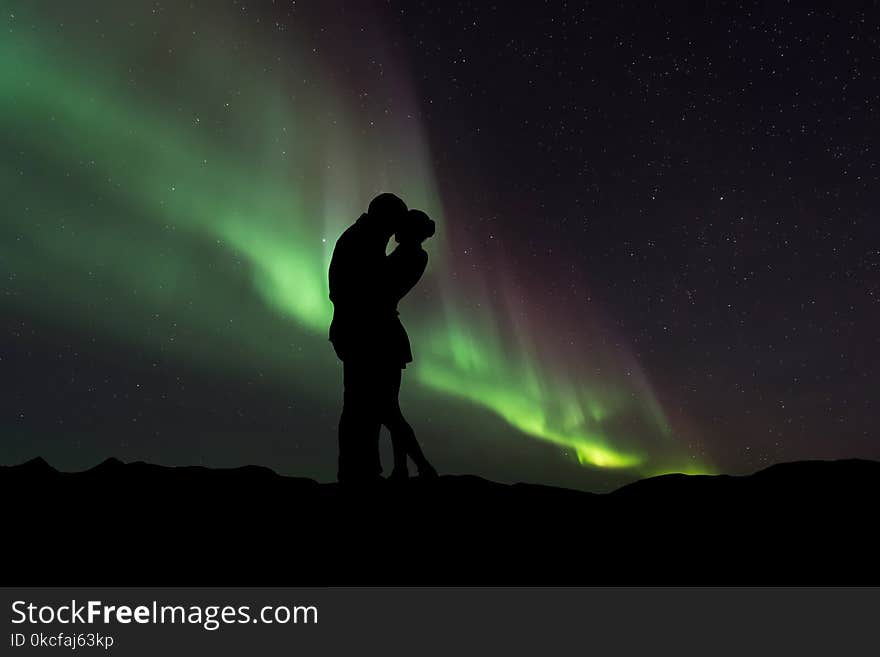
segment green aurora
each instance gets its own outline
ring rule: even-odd
[[[153,12],[153,4],[92,2],[89,11],[56,3],[38,15],[27,2],[2,4],[7,28],[0,43],[0,133],[5,145],[0,171],[6,208],[0,245],[0,267],[19,293],[3,300],[9,309],[43,315],[83,331],[229,372],[257,372],[283,385],[292,378],[311,382],[314,396],[330,401],[338,394],[337,369],[325,338],[332,308],[327,298],[326,271],[334,241],[377,191],[394,191],[438,220],[438,237],[430,245],[429,278],[401,310],[412,334],[416,359],[412,370],[424,396],[440,405],[448,395],[492,412],[514,428],[507,440],[529,437],[554,444],[583,465],[652,474],[668,471],[705,472],[709,467],[683,447],[644,376],[624,350],[605,345],[600,354],[584,355],[586,348],[571,344],[564,353],[543,347],[548,329],[524,318],[529,310],[500,302],[459,270],[453,246],[442,237],[444,221],[467,222],[466,217],[445,217],[418,108],[403,73],[387,70],[369,93],[396,97],[399,103],[375,122],[367,122],[358,111],[359,94],[346,87],[333,62],[312,51],[306,33],[267,37],[262,26],[243,25],[238,16]],[[87,24],[76,17],[97,12],[107,19]],[[517,288],[511,276],[500,287]]]

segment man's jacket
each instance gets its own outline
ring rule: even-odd
[[[329,338],[341,360],[373,360],[394,363],[402,367],[413,360],[408,336],[398,317],[397,303],[418,281],[427,265],[427,255],[419,245],[399,245],[391,255],[385,256],[387,242],[371,223],[369,215],[364,214],[340,236],[335,246],[329,269],[329,294],[334,306],[334,313],[329,332]]]

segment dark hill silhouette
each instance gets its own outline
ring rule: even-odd
[[[666,475],[640,481],[603,495],[536,485],[503,485],[472,476],[453,476],[353,488],[278,475],[268,468],[252,466],[230,469],[168,467],[110,459],[81,473],[60,473],[40,458],[20,465],[0,468],[0,494],[4,501],[5,585],[279,585],[614,584],[880,584],[875,533],[880,487],[880,462],[851,460],[778,464],[748,476],[702,476]]]

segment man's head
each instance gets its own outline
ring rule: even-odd
[[[395,233],[395,238],[397,242],[402,244],[412,242],[420,243],[435,234],[435,222],[429,218],[427,214],[418,210],[409,210]]]
[[[407,211],[407,205],[397,196],[390,193],[382,193],[374,198],[370,203],[368,209],[368,214],[373,221],[379,226],[386,237],[390,237],[398,229],[406,215]]]

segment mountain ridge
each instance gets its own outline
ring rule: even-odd
[[[0,492],[7,501],[9,585],[394,585],[865,584],[880,584],[874,527],[880,494],[880,462],[855,459],[780,463],[748,475],[662,475],[629,484],[604,494],[526,483],[502,484],[471,475],[446,475],[436,479],[353,487],[281,475],[263,466],[214,469],[201,466],[167,466],[109,458],[84,472],[60,472],[40,457],[18,465],[0,467]]]

